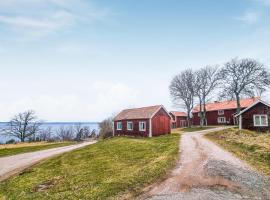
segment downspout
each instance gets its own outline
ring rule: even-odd
[[[113,138],[115,135],[115,122],[113,120]]]
[[[150,118],[149,121],[149,137],[152,137],[152,118]]]

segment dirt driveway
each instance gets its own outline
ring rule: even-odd
[[[89,145],[96,143],[96,141],[91,141],[93,142],[86,142],[74,145],[67,146],[49,149],[47,150],[38,151],[34,152],[21,154],[12,156],[4,157],[0,158],[0,181],[1,181],[13,175],[18,173],[27,168],[47,158],[63,153],[77,149]]]
[[[198,199],[203,200],[254,199],[270,199],[270,184],[269,179],[255,172],[246,164],[242,161],[238,159],[228,152],[222,149],[213,143],[204,138],[203,135],[208,132],[218,130],[223,128],[214,129],[197,132],[183,134],[181,141],[181,149],[180,160],[177,167],[165,181],[161,183],[152,186],[149,191],[144,197],[140,197],[141,199],[162,200],[172,200],[177,199],[194,200]]]

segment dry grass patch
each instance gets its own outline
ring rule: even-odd
[[[260,171],[270,176],[270,133],[258,133],[251,131],[246,130],[230,129],[224,130],[207,134],[206,137],[213,141],[217,143],[237,156],[246,161],[251,165]]]

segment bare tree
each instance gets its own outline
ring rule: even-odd
[[[56,132],[56,133],[60,140],[65,141],[69,141],[74,139],[74,130],[72,126],[68,127],[61,126]]]
[[[202,68],[196,72],[195,90],[195,94],[198,98],[199,99],[200,115],[200,125],[202,126],[207,125],[206,114],[206,104],[210,95],[212,94],[217,87],[220,82],[219,72],[218,70],[218,66],[207,66],[203,68]]]
[[[82,141],[84,138],[84,130],[81,124],[82,123],[77,123],[79,124],[76,124],[74,129],[76,137],[76,141]]]
[[[191,124],[191,112],[193,108],[194,104],[194,100],[195,92],[194,90],[195,76],[192,70],[188,69],[175,76],[171,82],[170,87],[169,85],[170,93],[174,103],[177,105],[184,105],[187,111],[188,119],[188,125],[190,128]]]
[[[38,136],[41,141],[47,141],[51,139],[52,132],[52,128],[50,127],[46,127],[48,128],[42,129],[40,130]]]
[[[264,66],[264,65],[253,59],[238,59],[236,58],[225,64],[225,66],[221,69],[220,76],[223,79],[221,97],[224,98],[237,99],[237,113],[241,112],[240,101],[241,96],[246,96],[250,97],[255,96],[256,92],[260,95],[263,93],[270,84],[270,75],[269,71]]]
[[[108,118],[99,123],[100,133],[99,131],[99,136],[103,139],[110,137],[114,136],[113,135],[113,120],[112,120],[113,118],[111,117],[109,118]]]
[[[11,136],[18,138],[22,142],[26,141],[25,140],[34,136],[35,138],[35,134],[38,133],[39,129],[42,124],[43,123],[39,120],[38,119],[34,111],[30,110],[22,113],[20,113],[16,115],[9,121],[7,126],[4,131],[5,134]]]

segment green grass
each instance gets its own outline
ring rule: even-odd
[[[216,127],[207,126],[205,127],[196,126],[192,127],[182,128],[181,131],[186,132],[192,132],[205,130],[213,128],[214,128]]]
[[[240,130],[233,128],[234,129],[229,129],[211,133],[207,134],[206,137],[211,140],[215,142],[245,161],[258,170],[265,174],[270,175],[270,133],[257,133],[252,131],[244,130]]]
[[[169,135],[151,138],[140,138],[118,137],[101,141],[95,144],[64,154],[43,162],[12,178],[0,183],[0,198],[7,199],[89,199],[131,199],[140,192],[146,186],[156,181],[165,176],[169,169],[173,167],[177,161],[178,155],[179,133]]]
[[[70,145],[75,143],[73,142],[65,142],[47,143],[43,142],[41,143],[33,143],[35,144],[28,143],[24,143],[23,145],[19,144],[17,145],[0,145],[0,157],[9,156],[24,153],[32,152],[42,150],[59,147]]]

